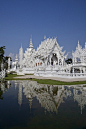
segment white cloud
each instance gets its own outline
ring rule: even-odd
[[[16,56],[17,55],[18,60],[19,58],[19,54],[18,54],[15,55],[14,53],[10,53],[9,55],[12,59],[12,63],[13,61],[14,63]]]
[[[12,59],[12,61],[15,61],[15,57],[14,53],[10,53],[9,55]]]

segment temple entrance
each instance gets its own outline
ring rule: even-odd
[[[58,63],[58,59],[56,54],[54,53],[52,56],[51,61],[51,65],[57,65]]]

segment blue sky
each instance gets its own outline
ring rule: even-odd
[[[19,49],[22,42],[22,46],[24,50],[24,52],[28,46],[29,48],[30,37],[32,34],[32,39],[35,50],[36,49],[44,38],[44,36],[45,34],[47,38],[50,37],[57,37],[57,42],[58,42],[60,46],[64,46],[63,50],[66,50],[66,52],[72,52],[72,50],[75,50],[78,40],[79,40],[83,48],[86,41],[86,0],[0,0],[0,46],[6,46],[5,55],[9,55],[9,53],[18,54]]]

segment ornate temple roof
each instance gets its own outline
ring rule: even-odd
[[[56,52],[58,50],[61,55],[64,56],[65,52],[66,51],[62,52],[62,48],[64,47],[60,47],[58,43],[57,44],[57,39],[56,38],[52,39],[54,38],[48,38],[43,41],[41,43],[37,49],[36,54],[36,56],[45,57],[47,57],[53,50],[56,44],[57,48]]]
[[[83,56],[83,57],[86,56],[86,41],[85,43],[85,47],[83,49],[79,43],[79,42],[78,40],[78,44],[76,48],[75,52],[72,52],[73,57],[78,57],[79,58]]]

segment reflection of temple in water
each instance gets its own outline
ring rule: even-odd
[[[19,89],[18,96],[18,102],[21,107],[22,101],[22,83],[20,81],[19,85]]]
[[[83,110],[86,104],[86,85],[77,85],[69,86],[65,86],[57,85],[59,86],[53,85],[39,84],[38,83],[34,81],[29,81],[24,80],[26,81],[22,80],[24,81],[14,81],[15,85],[15,89],[17,87],[19,87],[18,96],[18,102],[21,107],[22,101],[22,90],[24,94],[29,101],[29,105],[31,109],[33,99],[35,96],[41,105],[41,107],[45,108],[45,112],[46,110],[50,112],[56,112],[56,114],[61,103],[63,103],[64,97],[66,100],[68,96],[70,97],[71,95],[74,99],[74,101],[76,101],[81,110],[81,114],[82,114],[82,110]],[[1,94],[0,99],[4,99],[3,98],[2,96],[5,91],[10,88],[11,84],[12,83],[14,82],[6,81],[8,82],[1,82],[0,85],[0,92]],[[72,87],[72,91],[71,89]]]
[[[50,85],[38,84],[37,82],[33,81],[28,81],[24,80],[26,81],[18,81],[20,82],[15,81],[15,89],[18,85],[19,87],[18,98],[18,102],[20,106],[22,103],[22,85],[23,87],[23,92],[26,97],[26,99],[27,97],[29,101],[29,105],[31,109],[33,97],[36,97],[39,102],[41,105],[41,107],[44,107],[45,109],[46,110],[50,112],[50,111],[53,112],[57,112],[58,110],[59,105],[63,102],[63,98],[66,97],[64,91],[65,91],[64,86],[57,86],[53,85],[55,86]]]
[[[10,81],[6,81],[4,82],[0,82],[0,92],[1,90],[4,94],[5,91],[7,91],[7,89],[9,89],[11,85]]]
[[[6,89],[9,89],[11,85],[10,81],[1,81],[0,84],[0,99],[3,100],[3,95],[2,97],[3,93],[4,93],[8,90]]]
[[[51,86],[53,85],[39,84],[37,82],[33,81],[28,81],[24,80],[26,81],[15,82],[17,87],[17,83],[19,83],[18,101],[19,105],[23,104],[22,103],[22,86],[23,88],[23,92],[26,97],[26,99],[27,97],[29,101],[29,105],[31,109],[33,98],[34,97],[36,97],[39,102],[42,105],[40,106],[46,109],[44,110],[47,110],[49,112],[56,112],[57,114],[58,108],[60,105],[60,104],[64,102],[63,99],[65,98],[66,100],[69,95],[69,97],[72,96],[74,97],[74,101],[77,101],[79,106],[80,106],[81,110],[81,114],[82,112],[82,110],[86,104],[86,92],[85,94],[86,89],[85,85],[75,86],[69,86],[67,87],[59,85],[57,86],[55,85]],[[71,87],[73,88],[73,92],[71,91]]]
[[[81,114],[82,114],[82,110],[83,110],[86,104],[86,85],[82,85],[78,86],[75,86],[73,90],[74,96],[74,101],[77,101],[78,102],[78,106],[79,106],[81,110]]]

